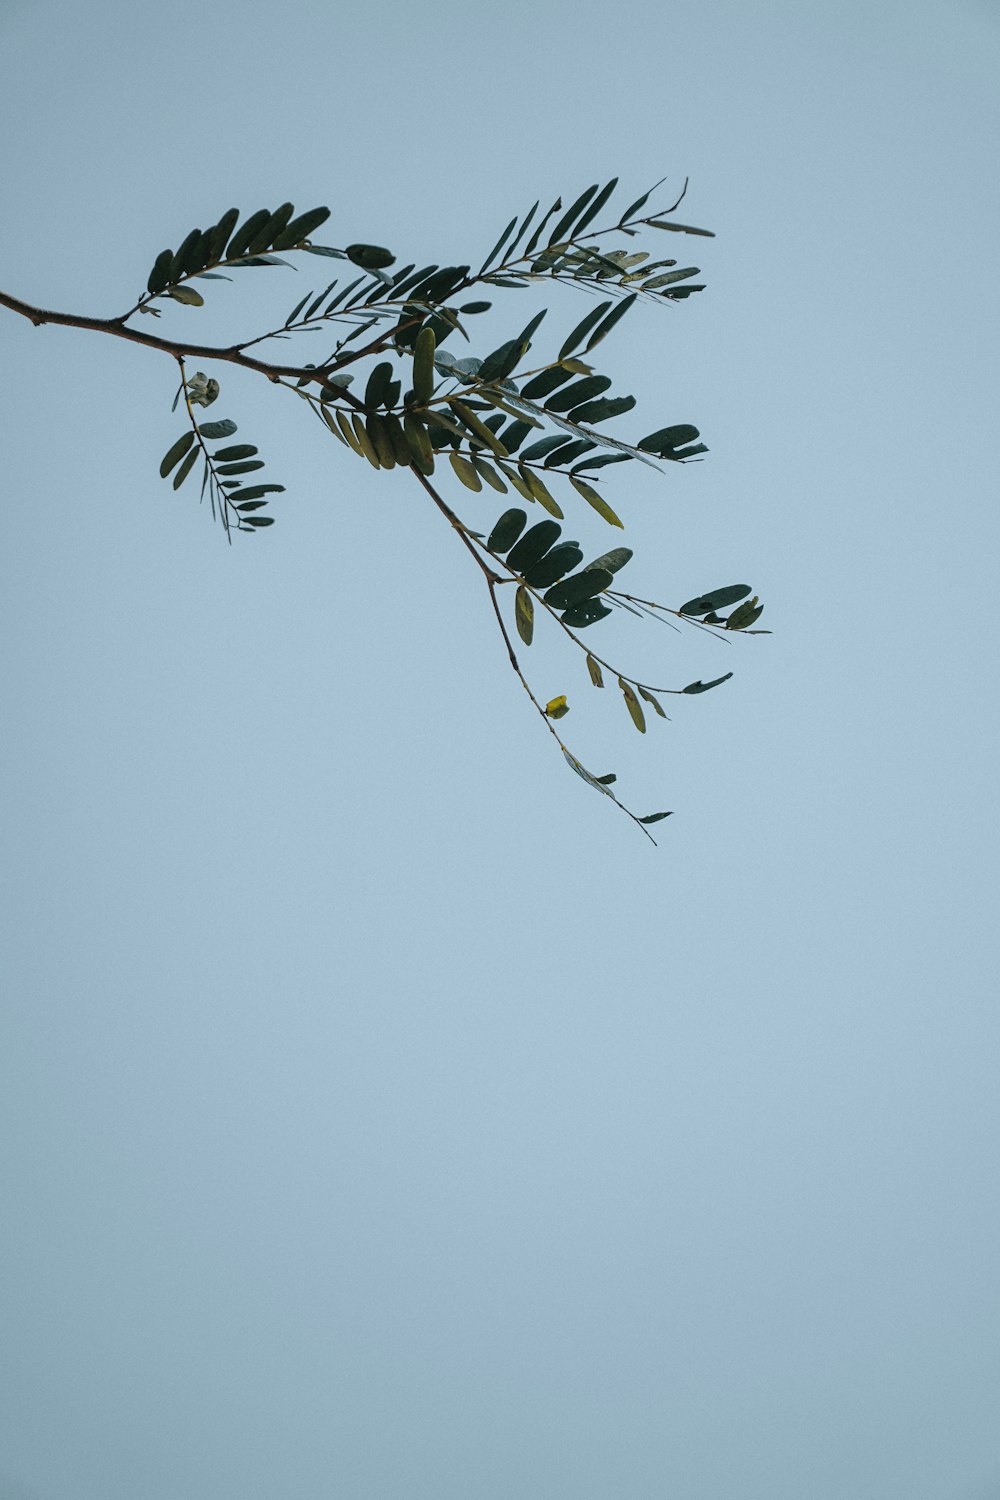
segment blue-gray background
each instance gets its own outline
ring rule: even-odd
[[[734,681],[636,736],[616,693],[591,690],[580,661],[544,636],[529,659],[540,694],[569,693],[568,741],[641,811],[673,806],[658,849],[568,771],[508,669],[478,574],[414,485],[354,460],[286,394],[226,366],[214,415],[235,417],[288,488],[272,531],[227,548],[190,487],[175,496],[156,467],[177,432],[172,361],[139,348],[2,314],[4,797],[0,1494],[20,1500],[611,1500],[985,1500],[1000,1493],[995,933],[995,736],[998,15],[988,3],[536,4],[5,3],[0,8],[1,286],[40,305],[110,316],[134,301],[156,252],[230,206],[329,203],[327,242],[376,241],[417,262],[481,257],[512,213],[620,172],[623,205],[662,175],[692,184],[681,215],[719,237],[651,247],[701,264],[710,290],[684,305],[636,312],[602,348],[602,366],[641,398],[635,436],[669,421],[695,421],[713,450],[707,462],[655,476],[614,469],[608,493],[626,518],[633,589],[669,601],[744,578],[763,596],[772,636],[726,643],[622,619],[600,627],[608,653],[667,685],[734,669]],[[313,262],[216,286],[206,310],[167,309],[162,331],[209,341],[250,335],[329,275]],[[533,293],[479,322],[479,353],[523,324]],[[571,529],[595,552],[618,540],[580,503]],[[448,487],[471,525],[491,523],[500,504]],[[573,298],[551,301],[552,346],[586,309]]]

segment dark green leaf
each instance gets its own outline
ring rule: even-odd
[[[274,240],[288,224],[294,212],[294,205],[287,201],[272,213],[253,237],[247,247],[247,254],[257,256],[269,248]]]
[[[161,252],[157,258],[148,279],[147,286],[149,292],[154,296],[162,292],[169,283],[171,266],[173,261],[173,252],[169,249]]]
[[[239,512],[251,512],[266,506],[267,501],[259,499],[253,500],[242,501],[234,506]]]
[[[633,395],[624,397],[606,398],[587,402],[569,412],[569,420],[583,424],[591,424],[606,420],[630,410],[637,404]]]
[[[195,440],[195,434],[191,431],[187,431],[174,443],[164,456],[160,465],[160,476],[165,479],[174,466],[188,451]]]
[[[575,542],[563,542],[547,551],[539,561],[529,568],[523,570],[523,575],[527,584],[536,589],[548,588],[582,562],[583,552]]]
[[[251,516],[245,518],[244,524],[256,528],[262,528],[274,524],[274,517],[265,517]]]
[[[273,242],[273,249],[284,250],[293,248],[309,237],[313,231],[330,217],[330,208],[320,206],[305,212],[289,222]],[[341,258],[344,252],[328,250],[324,247],[311,247],[315,253],[331,254]]]
[[[685,694],[698,694],[709,690],[727,681],[733,676],[733,672],[728,672],[722,676],[707,683],[699,680],[688,685],[681,691]]]
[[[393,382],[394,366],[390,361],[380,361],[372,370],[367,381],[364,398],[365,407],[374,408],[387,403],[386,397]]]
[[[545,468],[556,466],[562,467],[596,446],[593,440],[587,439],[579,439],[565,442],[558,448],[548,454],[545,460]]]
[[[592,597],[572,606],[563,613],[561,617],[564,624],[574,629],[583,629],[610,615],[612,611],[597,598]]]
[[[522,461],[527,462],[533,461],[541,458],[555,449],[564,446],[566,441],[565,436],[561,433],[554,436],[548,436],[531,443],[521,454]]]
[[[609,586],[613,580],[613,575],[610,570],[598,568],[592,565],[550,587],[543,597],[545,603],[554,609],[561,610],[570,608],[597,595]]]
[[[624,212],[619,221],[619,224],[625,224],[633,220],[640,210],[646,203],[651,194],[659,184],[659,183],[642,195]]]
[[[217,473],[229,476],[255,471],[264,467],[264,461],[257,459],[224,464],[217,466]]]
[[[200,247],[202,239],[202,232],[200,228],[196,228],[188,234],[173,257],[168,276],[170,284],[177,282],[182,275],[187,273],[189,269],[199,269],[197,253]]]
[[[500,440],[509,454],[516,452],[525,439],[534,429],[535,425],[519,419],[514,419],[500,434]]]
[[[524,258],[530,256],[536,247],[546,226],[553,215],[562,209],[562,198],[557,198],[553,205],[538,224],[526,245],[523,254]]]
[[[515,621],[518,634],[526,646],[530,646],[533,635],[533,624],[534,612],[532,598],[523,585],[518,585],[515,600]]]
[[[691,424],[676,424],[658,430],[646,436],[636,445],[641,449],[665,457],[670,451],[686,444],[695,442],[699,436],[699,430]]]
[[[417,403],[421,405],[425,404],[432,398],[434,386],[434,355],[436,342],[433,330],[428,327],[422,327],[414,344],[412,377],[414,393]]]
[[[489,267],[504,247],[517,226],[518,220],[516,216],[506,227],[480,269],[479,275],[483,274]]]
[[[597,778],[594,778],[602,785],[611,785],[617,782],[617,776],[613,772]]]
[[[507,486],[496,471],[493,466],[478,454],[474,454],[472,461],[477,471],[493,489],[503,494],[507,493]]]
[[[581,194],[558,222],[548,241],[549,246],[560,243],[567,238],[572,227],[598,189],[599,184],[595,183]]]
[[[514,251],[528,229],[539,206],[539,202],[536,201],[521,223],[516,235],[507,250],[508,259],[512,258]]]
[[[613,574],[622,569],[631,559],[633,555],[632,550],[626,547],[619,547],[605,553],[588,564],[588,568],[596,568],[605,569]]]
[[[527,382],[521,389],[521,395],[530,400],[541,400],[551,392],[570,379],[570,372],[556,365],[542,371]]]
[[[470,315],[483,313],[491,308],[492,303],[485,301],[475,301],[463,305],[459,308],[459,312],[464,315]]]
[[[180,465],[173,480],[173,490],[179,489],[188,475],[199,455],[199,448],[192,447]]]
[[[383,269],[391,265],[396,261],[393,253],[383,247],[361,243],[346,246],[346,255],[353,263],[366,270]]]
[[[202,437],[211,440],[216,440],[233,435],[237,430],[237,424],[228,418],[199,424],[198,431]]]
[[[235,233],[227,248],[226,255],[227,260],[235,259],[244,255],[253,239],[270,217],[270,211],[266,209],[261,209],[249,216]]]
[[[667,222],[656,219],[650,221],[650,226],[655,228],[707,237],[715,237],[715,232],[680,224]]]
[[[576,464],[573,469],[573,474],[578,474],[586,470],[596,469],[630,460],[631,455],[624,454],[601,455]]]
[[[593,375],[576,380],[550,397],[545,403],[546,411],[567,411],[584,403],[606,391],[612,384],[610,378],[600,375]],[[527,396],[527,390],[523,393]]]
[[[277,484],[261,485],[240,487],[239,496],[241,500],[251,500],[267,494],[284,492],[285,486]]]
[[[639,818],[639,822],[645,825],[653,824],[672,815],[672,812],[659,812]]]
[[[737,603],[751,594],[751,586],[739,584],[720,588],[696,597],[681,606],[679,613],[694,616],[703,615],[715,610]]]
[[[559,352],[559,360],[563,360],[577,348],[600,320],[612,305],[611,301],[604,301],[584,317],[568,336]]]
[[[419,472],[429,476],[434,470],[434,458],[433,449],[426,426],[414,416],[407,414],[404,418],[404,431],[409,445],[412,462]]]
[[[486,544],[489,551],[497,555],[501,555],[508,551],[520,537],[527,520],[526,512],[518,508],[511,508],[504,512],[496,522],[489,536]]]
[[[608,314],[597,327],[589,339],[585,349],[587,353],[606,337],[621,318],[626,314],[637,299],[639,293],[632,293],[620,301]]]
[[[220,219],[209,233],[209,242],[207,264],[215,264],[223,258],[227,242],[239,219],[239,210],[231,207]]]
[[[607,202],[618,183],[617,177],[609,181],[593,201],[574,228],[573,239],[579,239],[585,229],[594,219]]]
[[[257,446],[249,444],[230,445],[217,451],[212,455],[214,461],[231,462],[255,456],[258,452]]]
[[[562,528],[555,520],[544,520],[529,528],[514,546],[507,559],[508,565],[514,573],[522,574],[536,563],[541,557],[559,538]]]

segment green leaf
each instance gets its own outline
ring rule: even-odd
[[[736,603],[750,595],[752,591],[751,586],[740,584],[720,588],[696,597],[681,606],[679,614],[695,616],[703,615]]]
[[[396,258],[389,250],[384,247],[362,243],[358,243],[346,246],[347,258],[360,267],[366,270],[384,269],[393,264]]]
[[[245,254],[251,241],[270,218],[270,211],[266,209],[261,209],[249,216],[235,233],[226,250],[226,260],[232,260],[240,257]]]
[[[508,479],[515,489],[524,499],[533,502],[534,497],[529,487],[519,473],[506,465],[498,458],[497,466],[501,473]]]
[[[567,411],[584,403],[606,391],[613,384],[610,378],[600,375],[593,375],[578,380],[558,391],[544,403],[547,411]],[[526,388],[524,395],[528,394]]]
[[[605,553],[588,564],[588,568],[598,568],[605,569],[613,574],[622,569],[631,559],[634,551],[626,547],[618,547]]]
[[[199,455],[200,449],[192,447],[180,465],[173,480],[173,487],[176,491],[184,482]]]
[[[554,520],[544,520],[532,526],[513,547],[507,559],[507,565],[515,573],[522,574],[539,560],[559,538],[562,528]]]
[[[655,219],[650,219],[650,226],[660,229],[706,237],[715,237],[715,232],[704,229]]]
[[[566,696],[561,695],[549,701],[545,707],[545,712],[548,717],[557,720],[563,717],[570,711]]]
[[[609,181],[589,206],[573,230],[573,239],[579,239],[586,227],[592,222],[611,196],[618,183],[618,178],[616,177]]]
[[[230,207],[209,233],[208,254],[206,264],[214,264],[220,261],[223,257],[227,242],[239,219],[239,209]]]
[[[554,436],[547,436],[534,442],[524,449],[520,456],[522,462],[532,462],[542,458],[556,449],[565,446],[566,442],[565,435],[561,433]]]
[[[547,312],[543,309],[529,323],[517,339],[509,340],[491,353],[483,362],[478,375],[479,383],[490,384],[502,379],[510,374],[530,347],[531,340]]]
[[[342,410],[336,410],[336,420],[345,441],[359,456],[363,456],[363,451],[355,433],[354,428],[346,413]]]
[[[482,492],[482,479],[471,462],[456,451],[449,454],[449,455],[449,460],[456,474],[462,483],[469,489],[475,492]]]
[[[504,512],[497,520],[487,540],[487,549],[496,555],[501,555],[508,551],[520,537],[527,520],[526,512],[518,508],[511,508]]]
[[[532,400],[541,400],[559,386],[564,384],[570,377],[569,371],[557,364],[542,371],[529,380],[521,389],[521,394],[526,398]]]
[[[507,493],[507,486],[490,463],[477,454],[473,456],[472,461],[477,471],[489,486],[500,493]]]
[[[596,443],[590,439],[576,439],[565,442],[546,456],[544,465],[547,469],[556,466],[562,468],[586,452],[596,447]]]
[[[278,484],[266,484],[245,487],[241,487],[238,492],[241,500],[251,500],[267,494],[285,492],[285,486]]]
[[[234,506],[240,512],[251,512],[266,506],[267,501],[259,499],[254,500],[242,501]]]
[[[564,579],[550,588],[543,596],[544,603],[553,609],[562,610],[570,608],[597,595],[609,586],[613,579],[613,575],[609,570],[589,566],[580,572]]]
[[[237,430],[237,424],[228,418],[215,421],[198,424],[198,431],[201,436],[210,440],[216,440],[233,435]]]
[[[433,330],[426,326],[420,329],[414,347],[412,377],[414,394],[419,405],[425,404],[432,398],[434,386],[434,354],[436,342]]]
[[[197,252],[200,246],[202,238],[202,232],[200,228],[196,228],[189,233],[173,257],[168,277],[169,283],[174,283],[190,269],[199,269]]]
[[[521,446],[527,436],[540,425],[530,423],[520,418],[515,418],[499,434],[500,440],[507,451],[508,455],[515,453]]]
[[[630,715],[636,728],[642,733],[646,732],[645,718],[637,696],[631,685],[619,676],[618,682],[623,694]]]
[[[467,405],[455,398],[449,398],[449,405],[465,426],[481,440],[499,458],[505,458],[509,456],[508,448],[492,429],[483,422],[479,418]]]
[[[688,685],[681,691],[685,694],[698,694],[709,690],[729,680],[734,675],[731,671],[716,679],[706,682],[699,680]]]
[[[241,462],[222,464],[217,467],[217,473],[229,476],[241,474],[258,470],[264,467],[264,461],[256,459]]]
[[[407,414],[404,418],[403,427],[409,446],[412,465],[421,473],[428,476],[434,472],[434,456],[433,449],[426,426],[413,415]]]
[[[505,229],[484,262],[478,274],[482,275],[489,267],[504,247],[517,226],[518,220],[516,215],[510,222]]]
[[[274,240],[288,224],[294,212],[294,205],[287,201],[271,214],[252,239],[247,248],[247,253],[254,256],[260,254],[271,246]]]
[[[568,336],[559,352],[559,361],[563,360],[574,351],[597,324],[612,305],[610,300],[601,303],[583,318]]]
[[[604,688],[604,683],[600,665],[590,653],[586,654],[586,662],[591,681],[594,686],[600,688]]]
[[[354,432],[362,454],[366,457],[372,466],[377,469],[382,468],[377,452],[363,420],[358,413],[354,413],[351,418]]]
[[[595,183],[581,194],[558,222],[548,241],[549,246],[561,243],[565,238],[569,238],[569,232],[572,227],[598,189],[599,184]]]
[[[622,397],[606,398],[588,402],[570,411],[569,420],[581,423],[594,423],[607,420],[634,408],[636,401],[632,395]]]
[[[742,604],[730,614],[726,622],[726,629],[735,631],[743,630],[754,623],[763,612],[763,606],[759,604],[757,596],[753,596],[750,600]]]
[[[639,822],[645,825],[653,824],[672,815],[672,812],[658,812],[656,813],[639,818]]]
[[[638,297],[638,293],[632,293],[620,301],[608,314],[595,329],[586,346],[585,352],[589,352],[608,335],[616,324],[630,309]]]
[[[578,474],[585,470],[596,469],[630,460],[631,454],[606,454],[593,457],[575,465],[572,472]]]
[[[390,470],[396,466],[395,446],[389,429],[383,417],[376,413],[369,413],[364,420],[365,429],[382,468]]]
[[[524,570],[525,581],[531,587],[537,589],[547,588],[579,565],[583,558],[582,549],[574,542],[563,542],[547,551],[538,562],[531,567]]]
[[[385,398],[393,381],[394,367],[390,361],[381,361],[372,369],[367,382],[364,397],[364,403],[366,407],[374,408],[385,404]]]
[[[256,528],[262,528],[274,524],[274,517],[265,517],[251,516],[244,518],[244,524]]]
[[[603,786],[615,784],[617,780],[617,775],[613,773],[610,773],[595,779]]]
[[[610,506],[595,489],[575,474],[571,473],[568,477],[576,490],[595,510],[608,523],[623,529],[623,523]]]
[[[690,424],[677,424],[662,428],[640,440],[637,446],[641,449],[663,457],[669,456],[671,451],[684,445],[695,442],[700,435],[698,429]]]
[[[255,456],[258,452],[257,446],[249,444],[230,445],[217,451],[212,455],[213,461],[230,462]]]
[[[622,215],[618,224],[625,224],[632,220],[638,213],[640,209],[644,206],[651,194],[660,183],[657,183],[632,204],[629,207]]]
[[[204,305],[204,298],[192,287],[185,285],[172,285],[167,288],[167,295],[184,305],[199,306]]]
[[[526,646],[532,645],[534,613],[532,598],[523,585],[518,585],[515,600],[515,621],[518,634]]]
[[[189,430],[182,435],[171,447],[164,456],[161,462],[159,471],[162,478],[166,478],[171,470],[188,451],[191,447],[195,440],[195,433]]]
[[[563,519],[563,511],[549,491],[537,473],[520,464],[519,471],[533,498],[551,515],[559,519]]]
[[[292,249],[310,236],[330,215],[330,208],[320,206],[305,212],[292,220],[275,238],[273,248],[277,250]],[[328,250],[324,247],[309,247],[315,253],[336,255],[339,259],[343,257],[343,252]]]
[[[154,296],[162,292],[168,284],[170,271],[173,260],[173,253],[170,249],[162,251],[158,256],[148,278],[147,289]]]
[[[653,707],[657,715],[666,720],[667,716],[661,705],[654,695],[648,689],[639,686],[638,691],[640,696]]]
[[[612,611],[599,598],[593,597],[572,606],[561,615],[562,622],[573,629],[583,629],[610,615]]]

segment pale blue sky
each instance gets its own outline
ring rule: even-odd
[[[220,403],[288,488],[271,532],[227,549],[187,488],[175,497],[156,469],[178,426],[171,361],[141,349],[0,314],[3,337],[4,991],[0,1045],[0,1498],[8,1500],[994,1500],[1000,1496],[995,754],[998,11],[988,3],[527,5],[64,5],[0,0],[0,288],[49,307],[109,316],[133,302],[158,251],[231,205],[330,204],[329,241],[388,243],[406,262],[482,256],[513,213],[619,172],[625,192],[692,179],[684,216],[719,235],[694,244],[709,290],[683,305],[632,316],[604,346],[603,367],[640,398],[634,434],[693,420],[712,449],[707,461],[654,478],[624,465],[610,490],[636,552],[630,582],[669,602],[744,577],[762,595],[773,636],[728,643],[613,619],[601,639],[654,681],[737,674],[640,739],[617,701],[589,689],[581,663],[541,638],[530,660],[541,695],[570,694],[567,736],[596,771],[613,770],[638,810],[674,807],[657,849],[568,771],[509,672],[478,575],[415,486],[354,461],[278,390],[224,368]],[[324,275],[275,271],[162,319],[180,337],[246,337]],[[484,530],[503,506],[454,487],[449,495]],[[572,531],[594,553],[618,538],[577,510]],[[481,336],[517,332],[527,302],[514,296]],[[550,301],[553,339],[585,310],[570,298]]]

